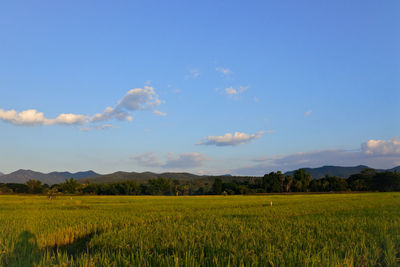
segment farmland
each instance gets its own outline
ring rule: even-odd
[[[0,265],[13,266],[199,266],[379,266],[396,266],[400,264],[400,193],[363,193],[358,194],[257,195],[253,196],[191,196],[187,197],[149,196],[72,196],[57,196],[53,201],[44,196],[12,195],[0,195]]]

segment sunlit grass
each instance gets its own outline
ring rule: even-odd
[[[51,201],[43,196],[0,196],[0,262],[4,265],[25,266],[29,265],[48,266],[205,266],[364,266],[395,266],[399,265],[400,241],[400,193],[367,193],[355,194],[244,196],[155,197],[145,196],[130,197],[118,196],[90,196],[58,197]]]

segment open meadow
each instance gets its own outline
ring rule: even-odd
[[[400,193],[363,193],[359,194],[321,194],[287,195],[170,197],[160,196],[72,196],[60,196],[50,201],[46,196],[0,195],[0,265],[5,266],[230,266],[398,266],[400,262]]]

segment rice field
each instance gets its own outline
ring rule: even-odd
[[[125,196],[61,196],[50,201],[46,196],[24,196],[0,195],[0,265],[5,266],[400,266],[400,193],[365,193],[360,194],[333,194],[238,196],[197,196],[183,197]]]

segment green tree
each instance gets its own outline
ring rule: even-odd
[[[294,191],[297,192],[302,192],[303,188],[303,185],[301,181],[296,181],[294,184]]]
[[[322,181],[320,180],[315,179],[310,182],[310,190],[313,192],[319,192],[323,191],[322,188]]]
[[[312,179],[311,174],[306,172],[305,169],[299,169],[294,172],[294,179],[296,182],[296,186],[299,191],[306,192],[309,190],[309,185]],[[297,182],[301,182],[301,186],[298,186]]]
[[[377,173],[372,179],[372,186],[374,190],[377,190],[385,192],[392,191],[400,191],[400,173],[396,172],[383,172],[381,173]]]
[[[154,195],[172,195],[176,194],[175,187],[171,179],[168,179],[160,177],[156,179],[150,179],[148,183],[147,189],[149,194]]]
[[[264,188],[266,192],[282,192],[283,190],[283,185],[285,180],[285,176],[279,171],[277,172],[270,172],[269,174],[265,174],[262,180],[263,188]]]
[[[375,169],[370,168],[366,168],[361,171],[361,173],[351,175],[347,180],[347,182],[351,190],[356,191],[362,191],[373,190],[373,177],[377,174]]]
[[[0,194],[5,193],[11,193],[13,192],[12,189],[8,188],[7,185],[3,184],[0,184]]]
[[[214,194],[218,195],[222,194],[222,188],[223,184],[221,179],[219,178],[215,178],[214,182],[212,186],[212,190]]]
[[[65,182],[59,185],[60,190],[64,193],[71,194],[77,193],[80,187],[80,184],[73,178],[69,178],[71,179],[66,179]]]
[[[29,188],[26,184],[12,183],[8,183],[6,184],[7,188],[11,189],[14,193],[29,193]]]
[[[285,190],[285,175],[280,171],[278,171],[277,174],[278,177],[280,182],[280,188],[279,192],[284,192]]]
[[[284,186],[285,192],[289,192],[293,182],[293,177],[290,175],[286,175],[285,177]]]
[[[39,194],[43,193],[44,189],[41,181],[31,179],[27,181],[26,184],[29,187],[28,192],[32,194]]]

